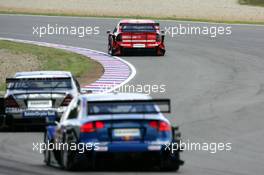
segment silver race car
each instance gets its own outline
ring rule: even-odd
[[[58,71],[36,71],[32,72],[17,72],[13,78],[7,78],[6,81],[7,90],[4,98],[5,110],[5,121],[6,125],[12,128],[17,125],[27,126],[30,125],[43,125],[48,120],[55,120],[59,118],[66,109],[73,97],[77,96],[80,91],[80,87],[77,81],[70,72]]]

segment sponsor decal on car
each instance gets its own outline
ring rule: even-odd
[[[31,110],[33,111],[27,111],[23,112],[23,117],[56,117],[57,115],[56,111],[35,111]]]

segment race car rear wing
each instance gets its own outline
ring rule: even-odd
[[[137,25],[141,26],[143,25],[150,26],[154,26],[154,29],[153,30],[159,31],[160,29],[160,24],[158,23],[120,23],[119,26],[120,27],[119,30],[124,30],[123,27],[127,25],[130,26]],[[133,32],[138,32],[138,29],[126,29],[127,31],[131,32],[135,31]],[[154,32],[150,30],[152,29],[145,29],[145,31],[142,29],[142,31],[146,32]]]
[[[160,26],[160,24],[158,23],[139,23],[142,24],[150,24],[156,26]],[[129,24],[133,25],[133,23],[120,23],[120,26]]]
[[[57,88],[69,88],[71,87],[71,83],[68,86],[67,83],[63,86],[59,86],[57,85],[61,82],[67,81],[71,82],[71,78],[72,77],[51,77],[47,78],[43,77],[45,78],[6,78],[6,89],[12,90],[16,89],[23,90],[33,89],[35,88],[29,85],[33,85],[29,83],[31,83],[41,81],[49,83],[50,82],[55,82],[59,83],[56,85],[52,85],[45,87],[42,88],[46,88],[52,89]],[[37,86],[36,88],[38,88]],[[39,88],[41,88],[40,86]]]
[[[166,113],[170,113],[171,111],[171,104],[170,99],[150,99],[148,100],[120,100],[100,101],[88,101],[87,104],[87,111],[88,115],[92,115],[121,114],[151,114]]]

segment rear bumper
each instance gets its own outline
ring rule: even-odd
[[[148,163],[160,163],[161,160],[165,158],[171,160],[171,159],[175,159],[179,160],[178,156],[179,152],[174,154],[171,154],[168,150],[164,149],[163,144],[112,144],[108,144],[107,147],[101,147],[100,152],[99,150],[95,150],[87,151],[83,154],[79,154],[79,160],[89,160],[102,162],[109,161],[109,163],[118,160],[118,164],[121,163],[127,163],[127,161],[135,161],[135,163],[139,163],[144,166]],[[150,149],[148,148],[153,147]],[[87,161],[90,162],[92,161]]]
[[[30,118],[37,118],[58,117],[56,116],[60,117],[67,108],[65,107],[61,108],[55,108],[45,109],[47,108],[41,109],[30,109],[10,108],[6,108],[6,110],[5,114],[9,116],[11,116],[15,119]]]
[[[124,55],[125,53],[132,54],[137,53],[141,54],[145,54],[164,55],[166,51],[165,48],[164,44],[163,42],[145,43],[132,43],[116,42],[113,47],[113,51],[114,55]]]
[[[146,164],[155,164],[159,163],[162,156],[160,152],[155,151],[152,152],[137,152],[121,153],[123,152],[116,153],[112,153],[110,152],[106,153],[102,153],[100,152],[92,155],[92,159],[93,161],[102,162],[106,162],[111,163],[118,162],[118,165],[130,163],[128,164],[136,164],[146,166]],[[87,157],[90,157],[91,159],[91,155]]]
[[[121,153],[140,152],[159,152],[163,151],[167,144],[171,143],[167,141],[165,142],[93,142],[94,147],[92,151],[97,153],[102,152]],[[90,141],[89,143],[91,143]]]
[[[61,116],[63,112],[64,111],[59,111],[55,109],[51,110],[29,110],[11,111],[7,111],[6,113],[5,120],[5,124],[8,125],[22,125],[20,126],[43,125],[43,127],[46,123],[46,121],[51,121],[58,120]],[[26,114],[28,115],[25,115]]]
[[[158,47],[158,48],[162,48],[165,49],[164,44],[161,42],[153,42],[149,43],[139,42],[132,42],[134,43],[130,42],[129,43],[127,42],[117,42],[116,45],[118,47],[126,48],[131,49],[150,49],[150,48],[154,49]]]
[[[7,115],[5,121],[5,125],[10,126],[45,126],[46,122],[46,119],[44,118],[13,118],[13,116]]]

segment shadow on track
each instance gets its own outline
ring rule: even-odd
[[[127,50],[125,51],[124,51],[122,56],[126,56],[130,57],[135,56],[141,56],[145,57],[143,56],[149,56],[160,57],[162,56],[158,56],[155,54],[157,53],[152,50],[148,51],[142,50]]]
[[[11,128],[6,126],[1,126],[0,129],[0,133],[3,132],[15,132],[13,133],[18,132],[43,132],[45,131],[45,127],[43,126],[16,126]]]

